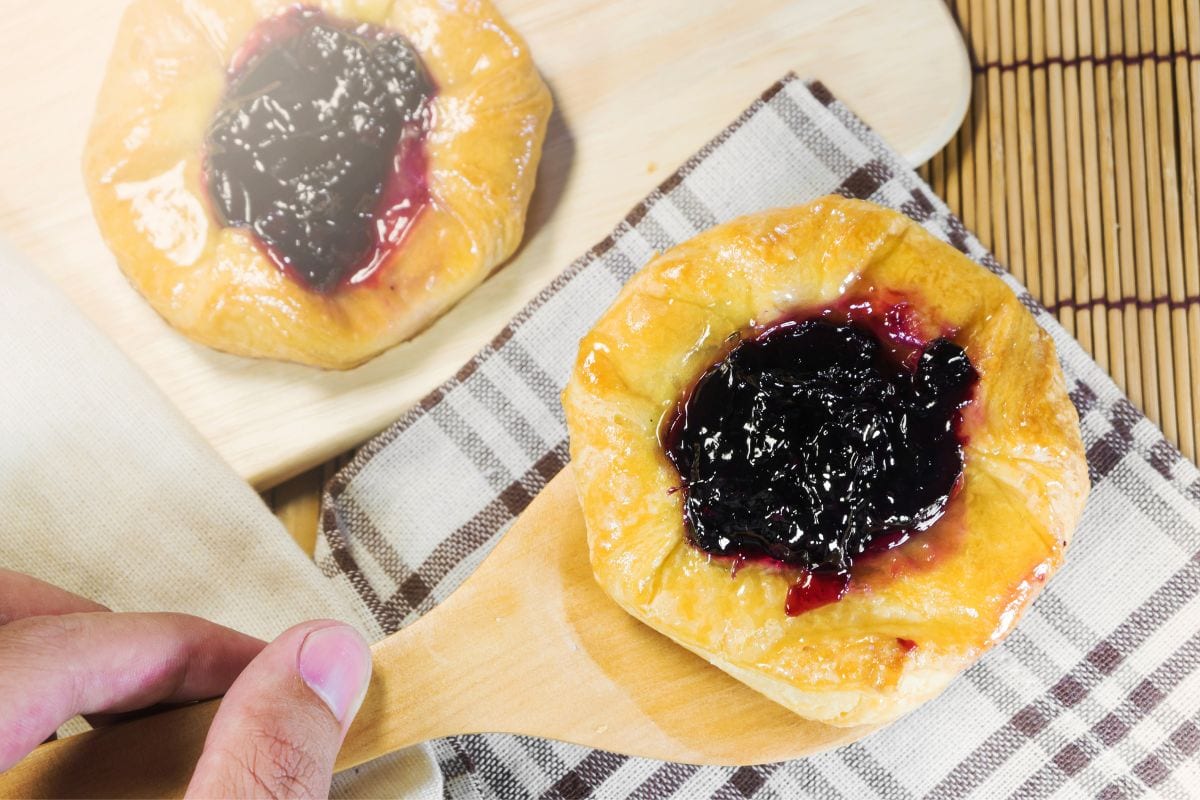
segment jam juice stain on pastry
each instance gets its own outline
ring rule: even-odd
[[[550,109],[550,98],[525,45],[486,0],[323,0],[300,5],[281,0],[133,0],[122,21],[84,154],[84,173],[100,230],[130,281],[170,324],[197,341],[228,352],[335,368],[351,368],[419,331],[486,277],[519,246]]]
[[[934,696],[1009,630],[1063,558],[1087,495],[1087,472],[1077,421],[1051,341],[1004,283],[900,214],[860,201],[828,196],[802,207],[764,212],[718,226],[662,254],[635,276],[583,341],[564,395],[573,470],[586,523],[592,568],[603,590],[635,617],[803,717],[840,726],[886,723]]]
[[[765,559],[801,571],[787,598],[786,610],[791,616],[841,599],[849,586],[851,566],[882,538],[926,529],[940,518],[962,474],[959,412],[978,376],[963,351],[945,337],[921,347],[886,345],[864,324],[829,313],[815,317],[785,320],[736,345],[729,354],[702,375],[671,417],[662,445],[679,474],[685,491],[684,511],[690,542],[708,554],[747,560]]]

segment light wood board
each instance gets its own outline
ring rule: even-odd
[[[0,0],[0,234],[31,258],[141,367],[236,470],[263,489],[355,445],[379,430],[452,374],[550,280],[609,230],[644,195],[788,70],[820,79],[915,164],[934,154],[957,129],[969,99],[970,77],[965,48],[941,0],[495,0],[528,43],[557,100],[524,246],[514,259],[422,336],[351,372],[337,373],[226,356],[191,343],[171,330],[128,285],[98,235],[82,185],[79,156],[124,0],[94,0],[76,5]]]

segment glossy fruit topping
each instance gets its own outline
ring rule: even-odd
[[[958,427],[978,375],[963,349],[944,337],[921,343],[906,326],[897,341],[879,339],[878,332],[893,336],[900,313],[892,309],[875,325],[862,324],[852,314],[787,320],[735,345],[725,358],[705,372],[680,403],[663,434],[664,450],[681,477],[687,530],[693,544],[711,555],[770,561],[799,569],[799,577],[787,600],[790,615],[842,598],[855,557],[904,540],[909,533],[927,529],[942,515],[963,473],[963,456]]]
[[[260,23],[235,59],[226,92],[207,133],[205,175],[214,207],[226,225],[250,228],[275,264],[314,291],[328,293],[369,276],[398,244],[428,199],[424,144],[432,86],[417,54],[402,36],[371,25],[342,22],[313,9],[295,8]]]

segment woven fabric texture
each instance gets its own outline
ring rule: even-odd
[[[771,87],[744,114],[633,209],[612,233],[572,265],[449,381],[367,446],[327,487],[317,559],[325,574],[359,596],[386,631],[400,628],[441,601],[472,572],[509,524],[567,460],[566,432],[559,400],[579,340],[631,275],[655,254],[719,222],[768,207],[798,204],[832,191],[899,209],[1006,280],[1054,338],[1082,424],[1094,489],[1066,565],[1009,638],[922,709],[858,743],[808,759],[750,768],[700,768],[625,757],[554,742],[504,735],[463,736],[434,743],[449,797],[995,797],[1191,795],[1200,781],[1200,474],[1171,447],[1062,328],[1037,304],[902,160],[821,85],[788,78]]]

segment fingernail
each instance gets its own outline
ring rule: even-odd
[[[337,625],[316,630],[307,635],[299,650],[299,671],[303,680],[324,702],[339,721],[345,725],[353,718],[364,700],[371,674],[371,657],[367,644],[360,634],[349,626]]]

